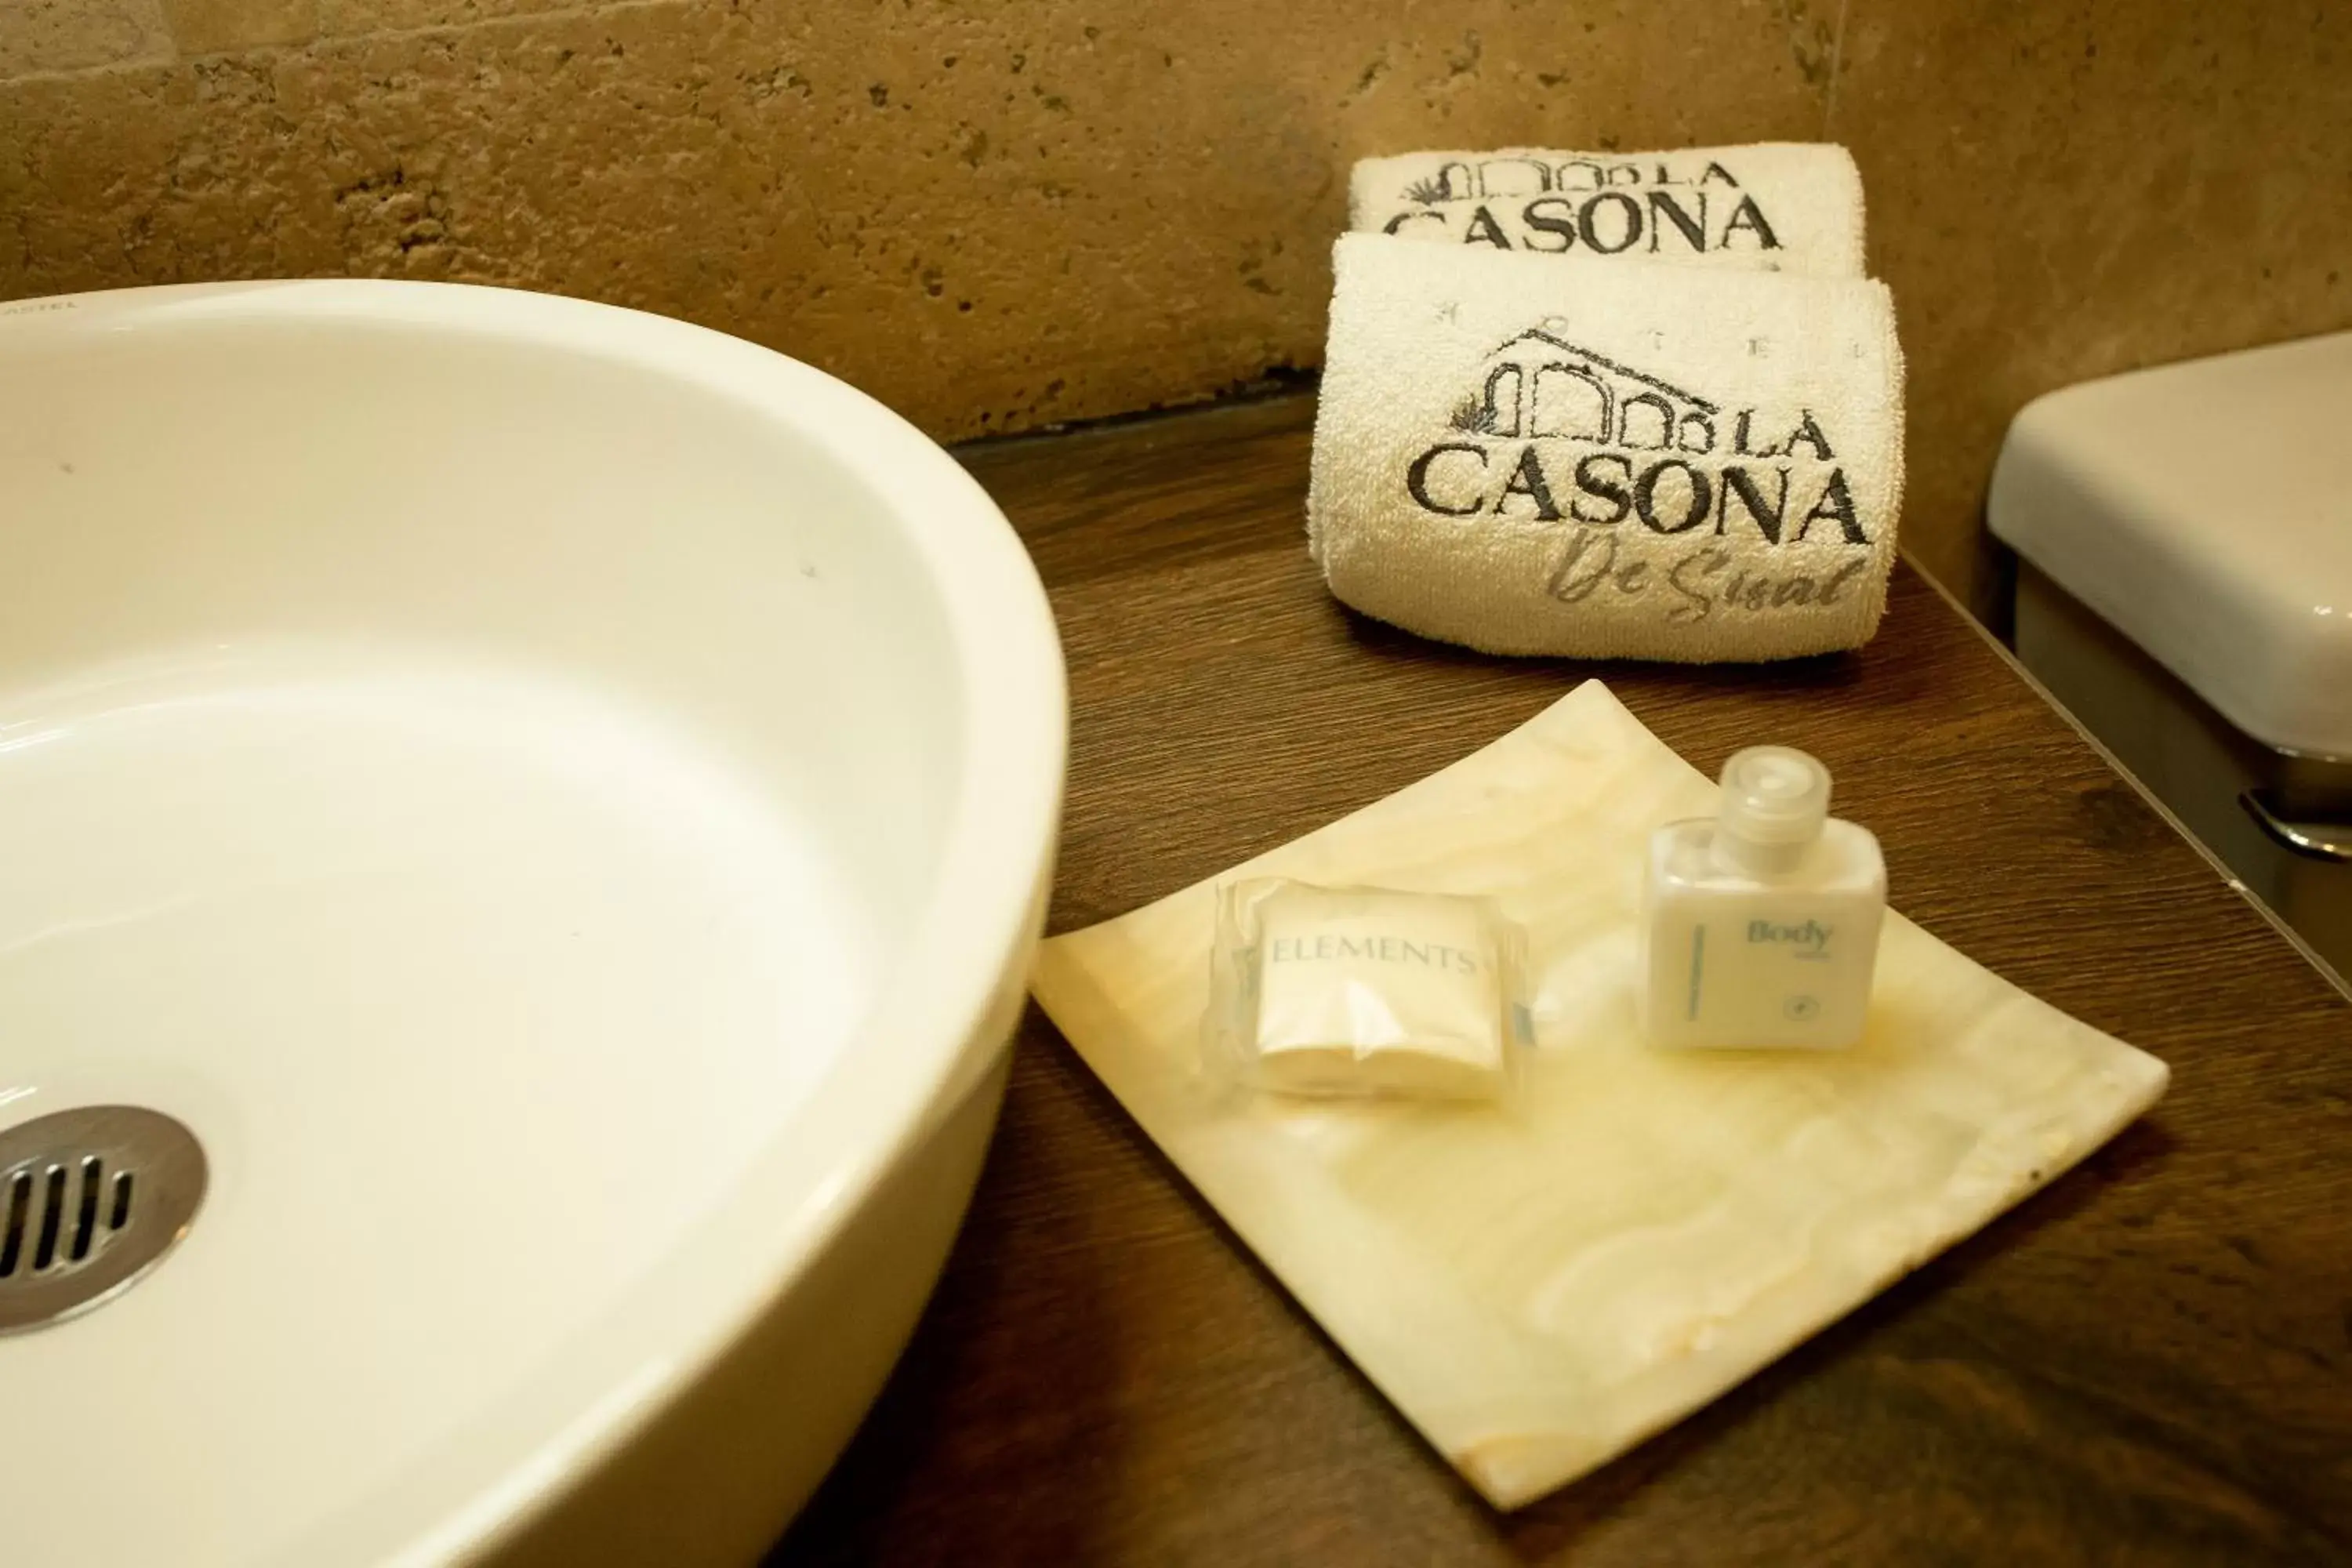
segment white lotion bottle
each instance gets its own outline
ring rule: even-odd
[[[1654,833],[1646,869],[1642,921],[1642,1024],[1648,1041],[1661,1047],[1837,1048],[1854,1045],[1864,1032],[1885,900],[1885,867],[1875,836],[1856,824],[1828,817],[1832,778],[1819,760],[1793,748],[1768,746],[1740,750],[1724,766],[1718,816],[1670,823]]]

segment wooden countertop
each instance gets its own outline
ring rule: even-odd
[[[2053,1004],[2166,1059],[2176,1075],[2168,1099],[2088,1163],[1708,1408],[1583,1481],[1508,1518],[1490,1511],[1420,1441],[1181,1181],[1033,1005],[1022,1027],[1005,1114],[962,1238],[905,1360],[858,1437],[773,1560],[794,1564],[1506,1564],[2309,1563],[2352,1561],[2352,1008],[1926,581],[1901,569],[1880,637],[1864,653],[1751,669],[1499,661],[1424,643],[1344,613],[1324,592],[1302,545],[1311,400],[1295,397],[969,449],[964,458],[1023,532],[1054,599],[1070,664],[1074,739],[1066,838],[1050,921],[1062,931],[1123,912],[1367,804],[1484,744],[1596,673],[1661,737],[1709,773],[1738,745],[1771,739],[1815,751],[1836,771],[1840,808],[1879,832],[1897,906],[1941,937]]]

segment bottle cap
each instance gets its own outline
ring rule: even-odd
[[[1817,840],[1827,819],[1832,779],[1824,765],[1806,752],[1782,745],[1745,748],[1729,758],[1721,775],[1718,836],[1763,849],[1794,850]]]

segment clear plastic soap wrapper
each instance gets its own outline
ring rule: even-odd
[[[1244,1088],[1307,1097],[1493,1100],[1508,1092],[1528,1036],[1523,934],[1487,898],[1365,887],[1324,887],[1286,879],[1259,878],[1220,888],[1210,1007],[1204,1031],[1205,1064],[1212,1075]]]

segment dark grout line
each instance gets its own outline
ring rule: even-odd
[[[1319,370],[1272,366],[1261,374],[1195,399],[1150,405],[1144,408],[1095,417],[1057,422],[1013,432],[987,434],[948,444],[947,449],[959,457],[1004,450],[1026,443],[1091,434],[1164,420],[1219,413],[1311,395],[1319,384]]]

